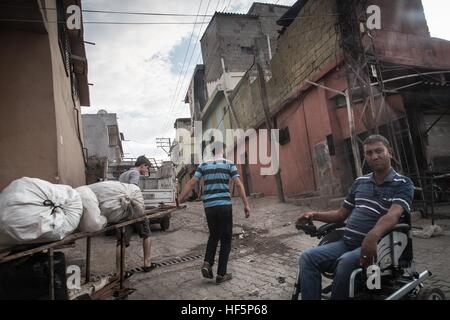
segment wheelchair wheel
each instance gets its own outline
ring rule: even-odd
[[[440,289],[436,288],[424,288],[420,290],[418,295],[417,298],[419,300],[446,300],[446,297],[444,293]]]

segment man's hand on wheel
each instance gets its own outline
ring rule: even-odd
[[[313,216],[314,216],[313,212],[307,212],[305,213],[304,213],[297,219],[296,224],[295,223],[297,229],[298,229],[306,224],[311,221],[313,221]]]

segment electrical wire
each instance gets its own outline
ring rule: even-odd
[[[204,22],[200,23],[196,22],[127,22],[107,21],[83,21],[83,24],[93,24],[116,25],[179,25],[206,24],[210,22]],[[42,23],[42,20],[22,19],[0,19],[0,22],[4,22],[8,23],[15,22],[40,23]],[[47,23],[51,23],[66,24],[66,21],[46,21]]]
[[[226,11],[231,3],[231,0],[229,0],[228,4],[227,5],[224,9],[223,11]]]
[[[177,94],[180,85],[183,72],[189,51],[194,33],[195,31],[196,24],[195,24],[192,30],[189,41],[188,47],[185,54],[183,62],[178,79],[173,98],[170,105],[171,106],[171,110],[175,107],[172,106],[176,103]],[[200,4],[198,8],[196,20],[197,23],[197,21],[201,8],[203,1],[204,0],[201,0]],[[167,123],[163,126],[166,127]],[[171,115],[172,111],[170,111],[169,115],[170,113]]]
[[[208,17],[212,18],[215,14],[202,14],[197,16],[196,14],[174,13],[152,12],[139,12],[119,11],[97,10],[82,9],[81,11],[85,13],[97,13],[106,14],[129,15],[154,16],[159,16],[182,17],[204,17],[204,18]],[[338,14],[325,14],[327,15],[291,16],[287,16],[278,20],[285,20],[294,19],[300,17],[316,17],[335,16]],[[36,8],[33,7],[0,5],[0,8],[10,8],[27,9],[31,9],[35,10]],[[259,17],[270,18],[270,17],[274,18],[278,18],[278,15],[258,15]],[[42,7],[43,9],[50,10],[58,10],[55,8]],[[230,0],[225,9],[226,11],[231,3],[231,0]],[[238,14],[241,15],[246,15],[244,14]]]
[[[188,70],[191,65],[192,58],[193,56],[199,40],[201,32],[202,32],[202,28],[200,28],[196,38],[194,48],[192,52],[186,69],[182,80],[181,85],[184,83],[187,73]],[[179,92],[175,92],[175,103],[173,104],[169,114],[169,119],[168,117],[167,124],[163,127],[167,129],[170,122],[170,117],[172,116],[175,106],[177,102],[176,101],[178,98],[180,93],[183,86],[182,86],[181,86]],[[210,5],[211,0],[208,0],[207,10],[206,8],[205,14],[207,13]],[[218,5],[221,1],[222,0],[218,0]],[[205,19],[206,18],[203,18],[203,23]],[[218,6],[217,4],[216,9],[216,11]]]

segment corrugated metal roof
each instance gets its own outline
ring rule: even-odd
[[[215,15],[222,16],[232,16],[245,17],[256,18],[259,16],[255,15],[245,14],[237,13],[221,12],[215,12]]]
[[[269,7],[273,7],[286,8],[290,8],[290,6],[283,5],[270,3],[254,2],[253,3],[248,11],[249,14],[252,10],[253,10],[255,6],[259,5],[263,5]]]

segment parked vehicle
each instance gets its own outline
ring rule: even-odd
[[[151,169],[148,177],[141,176],[139,184],[144,198],[145,209],[148,210],[163,205],[176,205],[176,190],[175,175],[172,162],[168,161],[162,163],[162,165],[158,167],[156,163]],[[128,170],[134,166],[135,160],[133,159],[124,159],[121,163],[113,162],[108,163],[108,168],[106,171],[106,179],[111,180],[118,180],[120,174]],[[163,232],[169,229],[170,225],[171,213],[165,213],[163,214],[155,214],[155,218],[150,218],[150,224],[159,224]]]

